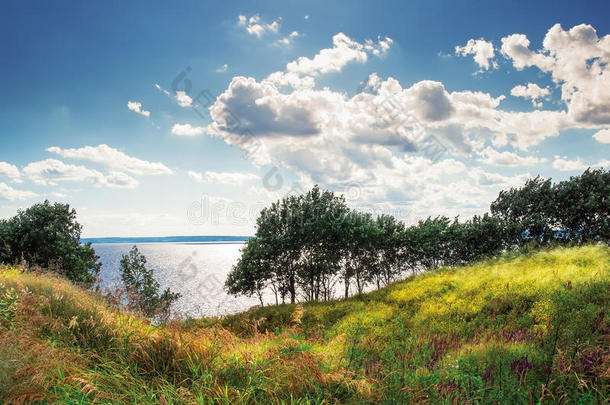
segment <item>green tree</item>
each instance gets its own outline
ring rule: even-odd
[[[450,221],[448,217],[441,217],[431,218],[429,217],[425,220],[419,221],[417,225],[412,226],[406,229],[405,234],[405,241],[407,248],[407,260],[410,270],[416,273],[422,270],[432,269],[443,265],[450,261],[450,240],[448,232]]]
[[[244,295],[249,297],[256,295],[263,307],[263,292],[272,279],[272,259],[265,250],[265,246],[259,238],[250,238],[242,250],[242,254],[236,265],[234,265],[226,281],[225,286],[230,294],[239,295]]]
[[[62,274],[72,281],[83,284],[89,287],[94,283],[101,267],[99,259],[90,243],[81,244],[80,239],[82,226],[76,221],[76,211],[67,204],[51,204],[48,200],[24,210],[20,210],[16,216],[7,220],[0,221],[0,261],[12,264],[24,261],[30,266],[39,266]]]
[[[571,177],[569,180],[560,182],[553,187],[553,208],[550,214],[561,233],[561,239],[582,242],[593,240],[610,240],[610,173],[600,169],[588,169],[580,176]]]
[[[182,295],[173,292],[168,288],[161,293],[159,292],[160,285],[154,277],[154,270],[146,267],[147,260],[134,245],[128,254],[123,255],[120,261],[120,270],[121,280],[124,288],[127,293],[127,304],[129,309],[139,312],[150,318],[154,317],[158,317],[163,320],[167,320],[169,316],[171,305]]]
[[[376,217],[375,224],[378,231],[374,242],[375,256],[375,262],[372,269],[372,275],[378,289],[382,284],[386,285],[395,280],[405,269],[406,253],[406,249],[404,237],[405,227],[404,223],[389,215],[384,214]]]
[[[522,188],[512,188],[508,191],[501,191],[497,199],[490,206],[492,215],[501,220],[503,224],[506,247],[519,246],[531,241],[535,241],[539,243],[546,243],[552,239],[556,231],[552,218],[553,214],[553,196],[551,180],[538,177],[529,179]]]
[[[497,255],[502,251],[504,240],[502,223],[499,219],[486,213],[482,216],[475,216],[470,220],[460,224],[457,220],[448,228],[448,238],[450,239],[449,265],[456,265],[465,264],[477,260]]]
[[[329,191],[321,190],[315,185],[311,190],[296,199],[297,203],[294,207],[295,215],[300,219],[294,232],[296,236],[295,241],[301,252],[297,269],[298,283],[307,300],[312,301],[322,299],[328,299],[332,291],[332,286],[336,280],[335,276],[339,271],[341,256],[341,243],[344,224],[349,211],[342,196],[337,196]]]
[[[367,284],[373,280],[376,268],[377,259],[375,246],[376,242],[380,236],[380,230],[370,214],[355,211],[351,211],[346,220],[343,229],[343,252],[343,264],[341,277],[344,284],[344,291],[346,299],[349,295],[349,291],[350,285],[353,281],[357,289],[358,293],[362,293]]]

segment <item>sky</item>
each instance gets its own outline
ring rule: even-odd
[[[74,206],[85,237],[195,235],[252,235],[259,210],[282,196],[306,191],[315,184],[344,195],[350,206],[376,214],[391,214],[409,223],[437,214],[464,219],[486,212],[500,190],[517,187],[536,175],[560,181],[582,173],[588,167],[610,167],[610,3],[603,1],[478,2],[400,1],[218,2],[204,1],[56,2],[3,0],[0,9],[0,219],[46,199]]]

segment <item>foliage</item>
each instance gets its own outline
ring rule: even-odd
[[[150,318],[157,316],[164,320],[168,319],[172,303],[176,301],[181,295],[173,292],[168,288],[161,293],[159,292],[159,283],[154,277],[154,270],[146,267],[146,259],[134,245],[128,254],[123,255],[120,261],[120,270],[121,280],[124,288],[127,293],[128,308],[137,311]]]
[[[25,210],[20,210],[16,216],[7,220],[0,220],[0,262],[10,264],[20,263],[24,260],[29,267],[38,266],[64,275],[72,281],[91,286],[94,282],[101,266],[95,253],[90,243],[84,245],[80,244],[81,226],[76,220],[76,211],[66,204],[51,204],[48,200],[43,203],[36,204]]]
[[[303,404],[490,403],[503,404],[526,403],[607,403],[609,390],[610,340],[610,251],[607,246],[596,245],[519,254],[512,253],[471,265],[437,269],[396,282],[376,291],[340,300],[271,306],[220,319],[199,319],[154,326],[147,320],[111,307],[101,298],[51,274],[36,275],[9,268],[0,269],[0,302],[13,301],[11,328],[0,325],[0,403],[37,403],[246,404]]]
[[[328,300],[341,283],[346,299],[351,292],[360,294],[373,284],[379,288],[405,275],[445,266],[457,266],[495,257],[506,251],[535,249],[553,244],[578,244],[593,241],[610,241],[610,171],[588,169],[580,176],[555,184],[551,180],[538,177],[528,180],[523,187],[501,192],[490,208],[491,212],[462,222],[442,216],[428,218],[410,226],[387,214],[375,216],[347,208],[344,198],[315,187],[305,194],[287,197],[262,210],[257,222],[256,234],[243,249],[241,258],[228,277],[226,284],[229,293],[258,297],[263,306],[263,291],[269,287],[275,294],[277,304],[288,296],[293,304],[300,295],[306,301]]]

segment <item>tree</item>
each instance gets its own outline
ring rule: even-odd
[[[416,273],[420,271],[435,268],[446,264],[450,259],[450,243],[448,235],[448,230],[450,223],[449,217],[440,217],[432,218],[428,217],[425,221],[420,220],[417,225],[409,227],[405,232],[405,242],[407,246],[407,254],[409,266],[412,271]]]
[[[120,261],[120,273],[123,286],[127,294],[127,302],[129,309],[139,312],[150,318],[158,316],[160,319],[165,320],[169,317],[171,305],[182,295],[173,292],[168,288],[160,294],[159,291],[160,285],[154,277],[154,270],[146,267],[147,260],[134,245],[128,254],[123,255]]]
[[[372,276],[378,289],[382,284],[386,285],[393,281],[402,273],[405,268],[406,254],[406,247],[404,243],[404,238],[405,226],[403,222],[399,221],[391,215],[382,214],[377,217],[375,221],[375,225],[377,229],[375,241],[373,241],[374,257],[371,269]]]
[[[374,279],[375,264],[377,260],[375,249],[375,242],[379,239],[380,230],[376,225],[370,214],[356,211],[351,211],[346,219],[342,234],[343,234],[343,259],[344,263],[341,276],[343,280],[345,291],[345,297],[347,298],[349,294],[349,288],[352,281],[355,283],[358,293],[362,293],[367,284]]]
[[[465,264],[473,261],[495,256],[501,252],[503,248],[504,239],[502,223],[499,219],[486,213],[482,216],[475,215],[472,219],[462,223],[458,223],[457,220],[449,227],[449,233],[451,257],[450,265],[456,265]]]
[[[298,293],[308,301],[331,298],[333,287],[339,279],[344,283],[345,297],[349,296],[350,287],[354,284],[359,294],[372,282],[379,287],[394,280],[406,270],[417,272],[443,266],[455,266],[497,255],[507,248],[519,247],[529,243],[542,244],[559,239],[580,242],[610,239],[610,174],[601,170],[586,170],[582,175],[554,185],[549,180],[538,177],[528,180],[523,187],[502,191],[491,205],[491,214],[477,215],[464,222],[441,216],[428,218],[408,227],[390,215],[381,215],[374,219],[368,214],[349,209],[343,197],[315,186],[305,194],[287,197],[262,210],[257,222],[256,234],[242,252],[242,257],[229,276],[227,286],[229,293],[262,296],[263,289],[269,287],[283,300],[287,295],[294,304]]]
[[[272,269],[270,257],[265,251],[265,246],[260,239],[254,238],[250,238],[242,250],[242,254],[236,265],[232,269],[227,278],[225,285],[230,294],[238,295],[241,294],[249,297],[256,295],[263,307],[263,291],[270,281],[272,277]]]
[[[508,191],[501,191],[497,199],[490,206],[492,215],[501,220],[503,224],[506,243],[507,247],[520,246],[530,241],[536,241],[540,243],[545,243],[551,240],[556,232],[552,218],[553,202],[551,179],[544,179],[539,176],[533,179],[529,179],[522,188],[512,188]]]
[[[349,211],[342,196],[337,197],[331,191],[322,191],[315,185],[310,191],[296,199],[297,203],[294,208],[300,220],[293,232],[301,252],[297,268],[298,283],[305,295],[306,300],[311,301],[329,298],[340,266],[342,233],[346,217]]]
[[[20,210],[17,215],[8,220],[0,221],[0,261],[13,264],[24,260],[28,266],[39,266],[62,274],[72,281],[83,284],[88,287],[94,283],[101,267],[99,259],[90,243],[82,245],[80,239],[82,226],[76,221],[76,211],[67,204],[51,204],[47,199],[44,203],[36,204],[25,210]]]
[[[588,169],[580,176],[572,177],[567,181],[563,181],[553,186],[553,207],[551,215],[559,230],[561,239],[582,242],[593,240],[610,240],[610,172],[606,172],[602,169],[592,170]]]

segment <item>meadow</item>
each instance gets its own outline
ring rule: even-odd
[[[382,289],[344,299],[263,307],[229,317],[179,320],[155,327],[148,320],[112,307],[101,297],[78,287],[55,274],[28,272],[12,267],[0,268],[0,400],[5,403],[34,403],[253,404],[482,403],[496,404],[541,403],[606,404],[610,397],[610,249],[605,244],[508,254],[466,266],[436,269],[395,282]]]

